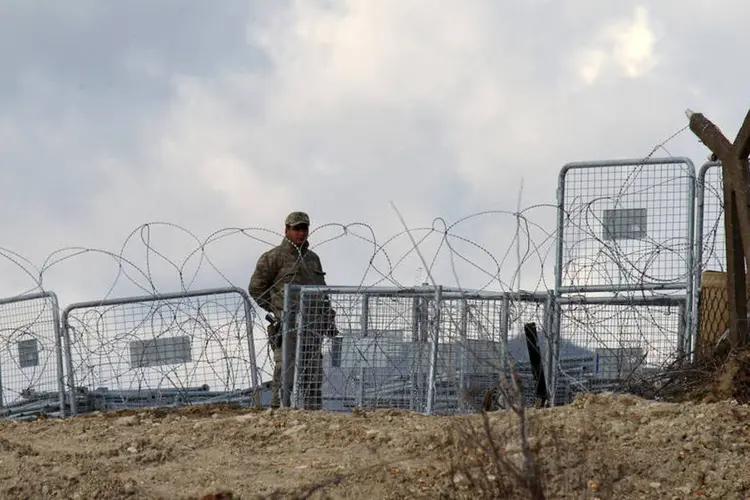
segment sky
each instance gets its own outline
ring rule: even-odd
[[[543,291],[553,288],[555,198],[560,168],[569,162],[664,156],[687,156],[698,169],[710,153],[688,129],[685,109],[703,112],[732,139],[746,114],[745,69],[723,68],[749,37],[744,24],[750,5],[726,0],[685,0],[600,2],[593,0],[501,2],[477,0],[443,2],[382,0],[371,2],[347,0],[106,2],[75,0],[60,6],[45,2],[0,0],[0,153],[2,216],[0,220],[0,295],[7,297],[40,289],[56,291],[62,306],[78,301],[147,293],[231,286],[246,288],[258,256],[281,240],[284,216],[295,209],[309,212],[315,231],[310,238],[326,269],[329,285],[407,286],[435,280],[440,285],[494,290],[523,289]],[[420,242],[421,256],[412,251],[413,239]]]
[[[25,267],[37,278],[42,267],[43,288],[56,290],[64,302],[94,299],[118,293],[232,285],[245,287],[259,254],[278,242],[286,213],[305,209],[318,229],[310,238],[327,269],[329,284],[410,285],[429,280],[415,251],[391,269],[412,245],[406,226],[417,240],[434,227],[422,252],[428,264],[438,254],[433,279],[455,287],[449,249],[438,249],[444,228],[463,219],[449,232],[484,247],[484,251],[455,237],[456,251],[491,274],[465,268],[465,287],[515,287],[517,208],[536,228],[522,239],[521,253],[542,246],[544,253],[528,258],[520,279],[527,290],[551,288],[555,193],[559,168],[567,162],[642,157],[686,125],[685,108],[703,112],[732,138],[743,118],[741,72],[734,79],[720,76],[717,56],[743,40],[742,7],[735,3],[696,1],[603,4],[593,1],[533,1],[508,4],[475,0],[446,3],[381,1],[195,2],[172,1],[113,4],[80,0],[58,7],[38,2],[0,2],[0,56],[6,76],[0,84],[0,150],[4,181],[1,187],[6,216],[0,222],[3,247],[29,260]],[[709,153],[687,129],[654,155],[688,156],[699,167]],[[18,265],[5,260],[1,290],[7,296],[33,289],[35,282]],[[128,259],[125,271],[138,285],[119,274],[118,254]],[[373,238],[386,247],[374,257]],[[724,6],[735,15],[718,16]],[[539,260],[546,259],[542,281]]]

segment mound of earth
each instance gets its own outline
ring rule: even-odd
[[[508,411],[486,414],[493,441],[490,448],[482,431],[483,415],[453,417],[420,415],[402,411],[380,411],[339,414],[293,410],[259,410],[214,406],[165,411],[152,410],[81,416],[64,420],[43,419],[31,422],[0,421],[0,497],[7,499],[36,498],[182,499],[221,498],[288,498],[319,488],[309,498],[481,498],[481,493],[471,478],[480,475],[504,486],[507,498],[529,496],[511,477],[498,477],[491,460],[482,450],[493,449],[509,463],[521,464],[523,456],[516,417]],[[543,493],[549,498],[746,498],[750,491],[750,407],[733,401],[668,403],[648,401],[631,396],[585,395],[569,406],[527,411],[529,450],[538,464]],[[481,430],[476,441],[465,437],[469,427]]]

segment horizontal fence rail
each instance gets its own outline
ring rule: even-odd
[[[63,359],[60,331],[60,317],[57,297],[53,292],[24,295],[0,300],[0,417],[22,418],[43,413],[62,416],[66,414],[64,399],[65,395]]]
[[[166,406],[190,402],[222,402],[247,399],[249,393],[259,405],[259,380],[253,334],[252,306],[247,293],[238,288],[223,288],[180,293],[122,298],[73,304],[64,309],[62,320],[66,349],[71,412],[75,414],[81,405],[85,411],[150,406]]]

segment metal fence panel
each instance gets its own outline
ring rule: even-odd
[[[556,354],[557,358],[558,383],[566,387],[569,398],[561,403],[568,402],[578,392],[613,390],[636,375],[658,372],[677,359],[683,351],[685,297],[642,297],[592,298],[579,296],[559,298],[561,336]]]
[[[553,335],[546,322],[547,294],[517,294],[505,293],[472,295],[471,291],[454,294],[442,294],[438,338],[438,352],[435,382],[435,397],[431,413],[447,414],[475,411],[482,407],[485,395],[499,384],[502,379],[508,380],[510,369],[518,374],[522,384],[524,403],[528,406],[534,405],[536,389],[523,325],[535,323],[538,333],[538,348],[542,361],[546,386],[551,387],[551,351],[547,348]]]
[[[36,294],[14,297],[0,300],[0,415],[8,417],[20,417],[42,413],[65,415],[64,393],[65,389],[58,303],[56,295],[51,291]]]
[[[423,287],[412,289],[326,287],[308,286],[294,288],[297,306],[285,326],[283,343],[290,350],[282,371],[292,377],[292,389],[288,404],[294,407],[340,411],[357,407],[400,408],[427,413],[450,413],[476,410],[487,391],[498,384],[502,373],[507,373],[511,360],[522,374],[527,400],[533,401],[534,387],[528,380],[531,376],[524,336],[513,338],[513,332],[522,330],[523,323],[534,321],[543,326],[547,295],[514,297],[508,294],[478,293],[439,287]],[[327,339],[325,318],[316,307],[322,294],[327,296],[336,312],[336,324],[340,335]],[[542,335],[541,349],[543,358],[552,360]]]
[[[190,402],[203,402],[253,399],[258,405],[259,390],[251,303],[246,293],[237,287],[179,293],[123,298],[72,304],[63,311],[63,325],[66,343],[69,386],[75,389],[75,397],[70,398],[74,413],[82,404],[89,410],[165,406]]]
[[[707,270],[726,272],[726,248],[724,218],[723,174],[721,162],[708,162],[702,166],[699,172],[697,181],[696,246],[696,267],[702,271]],[[700,279],[700,273],[696,273],[696,278]]]
[[[560,172],[558,192],[558,231],[555,288],[558,293],[658,289],[674,289],[690,291],[692,287],[695,171],[692,162],[686,158],[657,159],[575,163],[565,165]]]
[[[294,321],[294,328],[285,327],[283,342],[294,354],[288,358],[284,373],[293,373],[293,392],[291,396],[291,406],[314,409],[343,410],[361,406],[399,408],[423,411],[426,404],[431,337],[420,317],[428,317],[429,302],[416,295],[379,295],[325,290],[336,313],[336,325],[340,335],[334,338],[325,337],[325,324],[312,305],[320,292],[306,291],[299,294],[298,311],[290,321]],[[292,361],[295,369],[290,370]]]

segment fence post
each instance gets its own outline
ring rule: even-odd
[[[555,344],[554,321],[555,297],[554,291],[548,291],[544,307],[543,325],[544,337],[546,342],[545,349],[545,362],[546,368],[545,381],[548,393],[548,406],[553,406],[555,387],[554,373],[555,369],[554,362],[554,349]]]
[[[261,408],[260,393],[260,388],[258,380],[258,375],[257,360],[255,352],[254,341],[253,322],[252,309],[249,301],[249,297],[243,293],[242,295],[245,312],[246,324],[246,328],[251,369],[251,380],[253,387],[253,400],[254,398],[256,408]]]
[[[467,332],[468,330],[468,303],[466,299],[461,299],[459,306],[459,335],[460,343],[458,350],[460,356],[459,373],[459,399],[458,397],[459,408],[463,411],[467,409],[466,386],[465,374],[468,368],[467,357],[466,351],[469,347]]]
[[[368,332],[369,310],[369,296],[364,294],[362,302],[362,308],[360,318],[360,325],[361,335],[364,344]],[[359,387],[358,400],[357,404],[360,409],[362,409],[364,400],[366,368],[367,356],[362,354],[362,359],[360,364],[359,375],[360,383]],[[366,354],[370,350],[365,347]]]
[[[421,380],[421,371],[418,365],[418,361],[421,362],[422,352],[422,345],[421,330],[423,326],[422,303],[422,297],[418,295],[413,297],[412,302],[412,332],[410,362],[410,378],[411,382],[410,401],[410,411],[417,411],[417,403],[419,400],[419,389]]]
[[[507,292],[503,298],[503,304],[501,312],[500,330],[501,340],[501,358],[500,362],[501,378],[509,377],[511,368],[509,365],[509,349],[508,344],[509,340],[510,320],[510,308],[511,302],[509,294]]]
[[[288,389],[289,383],[289,357],[290,353],[289,346],[292,326],[291,297],[291,287],[288,283],[284,285],[284,293],[282,317],[282,364],[280,386],[281,406],[285,408],[289,408],[291,404],[291,395]]]
[[[690,355],[690,337],[689,333],[690,329],[689,324],[690,324],[689,319],[690,312],[686,306],[685,302],[680,302],[678,306],[678,313],[679,317],[678,328],[678,340],[677,353],[678,359],[683,360],[685,357]]]
[[[694,359],[694,350],[697,348],[700,322],[700,301],[702,285],[702,272],[704,271],[703,250],[705,236],[704,225],[706,221],[705,213],[706,207],[706,179],[709,169],[722,166],[720,162],[709,161],[703,164],[696,178],[696,204],[695,227],[694,263],[693,284],[693,295],[690,313],[689,331],[687,333],[687,341],[686,354],[690,360]]]
[[[2,409],[5,407],[4,402],[4,393],[3,389],[4,385],[2,377],[2,363],[0,363],[0,409]]]
[[[696,217],[695,212],[695,203],[690,202],[688,205],[688,216],[689,220],[688,229],[688,242],[689,246],[686,258],[686,290],[685,313],[683,317],[685,321],[686,331],[692,331],[691,318],[692,320],[692,309],[696,307],[694,300],[695,291],[694,290],[695,282],[693,274],[696,272],[695,259],[695,221]],[[696,174],[694,164],[689,160],[685,160],[685,164],[689,167],[692,178],[692,182],[688,185],[689,195],[689,200],[694,200],[696,197]],[[698,274],[700,273],[699,266],[698,267]]]
[[[750,263],[750,208],[747,187],[750,176],[747,170],[748,158],[750,154],[750,110],[746,115],[734,142],[730,142],[722,133],[719,128],[701,113],[695,113],[688,109],[686,113],[690,128],[722,164],[723,174],[724,214],[727,266],[727,290],[730,309],[729,314],[730,343],[733,349],[750,344],[750,336],[748,327],[747,284],[747,273],[746,268]]]
[[[426,414],[433,414],[436,386],[436,378],[438,357],[440,326],[440,316],[442,297],[442,286],[437,286],[435,292],[435,309],[434,318],[432,318],[433,328],[433,333],[431,347],[431,352],[429,370],[427,391]]]
[[[59,305],[58,299],[56,294],[52,292],[47,292],[52,304],[53,323],[55,334],[56,357],[58,373],[58,389],[60,393],[59,398],[61,417],[66,417],[65,404],[65,377],[63,356],[63,347],[62,343],[63,333],[61,327]],[[2,399],[0,394],[0,404],[2,404]]]
[[[301,401],[304,401],[304,395],[301,394],[302,389],[301,384],[303,376],[303,371],[300,367],[302,362],[302,345],[305,339],[303,332],[304,326],[304,315],[306,303],[304,289],[301,289],[299,293],[299,306],[296,315],[296,342],[295,347],[294,374],[292,392],[292,408],[301,408]]]
[[[69,315],[71,311],[69,306],[63,310],[61,321],[62,323],[62,331],[65,343],[65,347],[67,362],[67,368],[68,372],[67,377],[68,391],[70,402],[70,410],[71,416],[77,415],[77,400],[74,369],[72,359],[72,343],[70,334]]]

